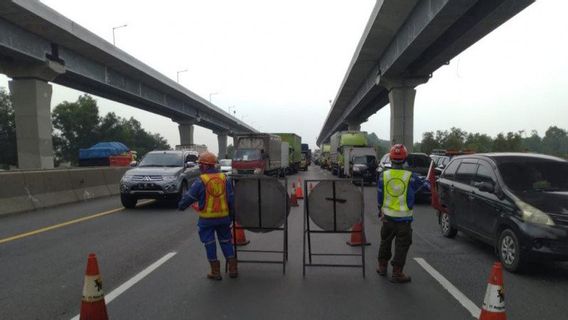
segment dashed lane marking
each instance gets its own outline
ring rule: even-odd
[[[105,296],[105,303],[108,305],[112,301],[137,283],[139,282],[166,262],[177,254],[177,252],[170,252],[152,264],[129,280],[124,283],[120,286]],[[70,320],[80,320],[80,313],[74,317]]]
[[[481,309],[476,305],[466,296],[449,281],[429,264],[422,258],[414,258],[415,261],[427,272],[437,281],[441,284],[443,288],[447,290],[463,307],[476,319],[480,316]]]
[[[38,229],[28,232],[19,234],[6,238],[0,240],[0,244],[1,244],[16,240],[35,235],[56,229],[64,227],[70,225],[82,222],[111,214],[125,210],[125,208],[117,208],[114,209],[98,213],[88,216],[72,220],[58,224]],[[154,199],[149,201],[141,202],[138,207],[154,202]]]

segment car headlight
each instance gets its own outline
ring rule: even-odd
[[[262,174],[262,169],[258,168],[254,169],[254,174]]]
[[[177,179],[177,176],[163,176],[162,179],[163,177],[163,181],[169,182],[173,181]]]
[[[359,167],[353,167],[353,172],[357,172],[361,171],[361,168]]]
[[[522,214],[522,217],[524,221],[537,224],[541,224],[551,226],[555,225],[554,221],[551,219],[549,215],[538,209],[522,201],[516,201],[516,203],[521,210]]]
[[[125,175],[121,178],[121,182],[126,182],[131,181],[134,176],[132,175]]]

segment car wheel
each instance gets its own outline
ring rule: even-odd
[[[121,202],[124,207],[130,209],[135,208],[137,203],[137,198],[125,194],[121,194]]]
[[[524,266],[524,262],[521,258],[521,253],[520,244],[518,238],[514,232],[510,229],[506,229],[501,232],[498,241],[497,246],[497,250],[499,258],[504,268],[511,272],[516,272],[521,270]]]
[[[452,220],[451,215],[446,212],[441,212],[439,216],[439,223],[441,232],[444,237],[450,238],[454,238],[457,234],[458,230],[454,227],[452,225]]]

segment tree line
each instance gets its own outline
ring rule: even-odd
[[[546,131],[543,137],[539,136],[538,132],[534,130],[528,134],[524,131],[500,133],[495,137],[479,133],[469,133],[459,128],[452,127],[449,131],[445,130],[430,131],[423,134],[422,140],[414,145],[415,152],[422,152],[430,154],[435,149],[441,149],[462,151],[466,150],[476,152],[530,152],[547,154],[561,157],[568,158],[568,134],[567,130],[554,126],[550,126]]]
[[[101,117],[96,100],[87,94],[81,96],[74,102],[64,101],[56,106],[52,112],[53,133],[52,134],[56,165],[62,162],[69,162],[74,165],[78,164],[79,148],[87,148],[99,142],[110,141],[122,142],[131,149],[138,152],[139,158],[154,149],[170,149],[169,143],[160,134],[148,132],[142,128],[140,122],[132,117],[128,119],[122,118],[111,112]],[[16,129],[14,108],[9,93],[0,87],[0,151],[0,168],[17,164]]]

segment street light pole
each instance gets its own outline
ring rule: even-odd
[[[177,70],[176,78],[176,82],[179,83],[179,74],[185,72],[189,71],[186,69],[178,71]]]
[[[113,45],[116,46],[115,41],[115,30],[118,29],[122,28],[127,27],[127,24],[125,24],[120,26],[114,27],[112,28],[113,38]]]
[[[211,103],[212,100],[211,99],[213,95],[217,95],[219,93],[215,92],[212,92],[214,93],[210,93],[209,96],[209,102]]]
[[[233,109],[233,113],[236,114],[236,110],[234,110],[235,108],[235,106],[229,106],[228,109],[229,115],[231,113],[231,109]]]

